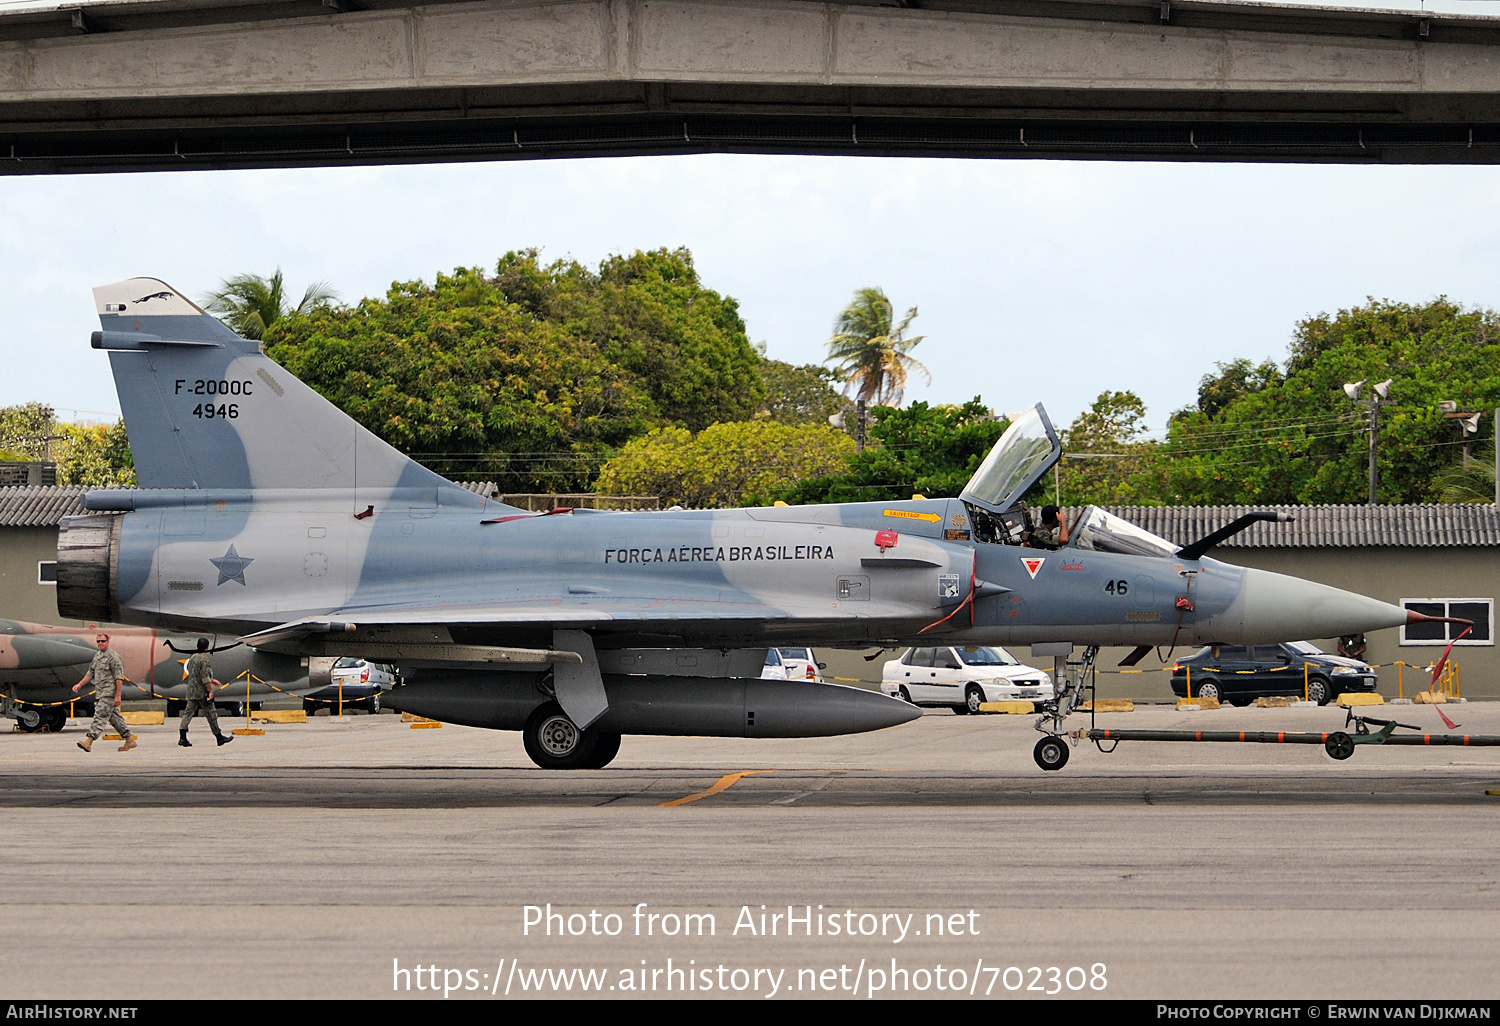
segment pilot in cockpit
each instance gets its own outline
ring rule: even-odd
[[[1046,504],[1041,511],[1041,523],[1032,530],[1029,537],[1023,544],[1028,547],[1052,550],[1057,550],[1067,543],[1069,536],[1066,512],[1053,504]]]

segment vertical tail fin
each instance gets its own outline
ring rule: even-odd
[[[93,289],[102,329],[93,336],[93,347],[108,351],[140,485],[150,488],[248,489],[347,489],[357,494],[399,488],[458,488],[383,442],[262,353],[259,343],[240,337],[167,284],[155,279],[136,278]]]

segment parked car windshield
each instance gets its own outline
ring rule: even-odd
[[[337,659],[333,668],[338,669],[352,668],[360,665],[362,661],[358,658],[345,656]]]
[[[1069,545],[1088,550],[1136,555],[1167,557],[1174,556],[1179,547],[1168,541],[1099,508],[1091,505],[1085,509],[1071,535]]]
[[[778,650],[783,659],[797,659],[806,661],[810,659],[807,649],[799,648],[782,648]]]
[[[965,664],[973,666],[998,666],[1019,665],[1019,661],[1002,648],[994,647],[965,647],[959,650],[962,659]]]
[[[1308,655],[1326,655],[1323,651],[1315,645],[1306,641],[1288,642],[1285,647],[1299,654]]]

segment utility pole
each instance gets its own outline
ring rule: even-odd
[[[1389,389],[1393,379],[1388,379],[1374,386],[1372,396],[1365,400],[1358,398],[1364,381],[1344,384],[1343,388],[1347,396],[1358,405],[1367,407],[1369,412],[1368,505],[1377,505],[1378,481],[1377,455],[1379,428],[1379,409],[1383,402],[1389,402]]]
[[[856,418],[855,430],[856,454],[862,453],[866,439],[866,430],[868,414],[866,400],[858,399],[854,410]],[[850,409],[846,407],[837,414],[828,417],[829,424],[841,430],[845,430]]]

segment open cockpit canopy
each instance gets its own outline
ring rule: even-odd
[[[1007,429],[963,490],[960,499],[1001,516],[1012,508],[1026,493],[1061,457],[1062,449],[1059,439],[1042,405],[1038,403],[1022,413],[1015,415]]]

